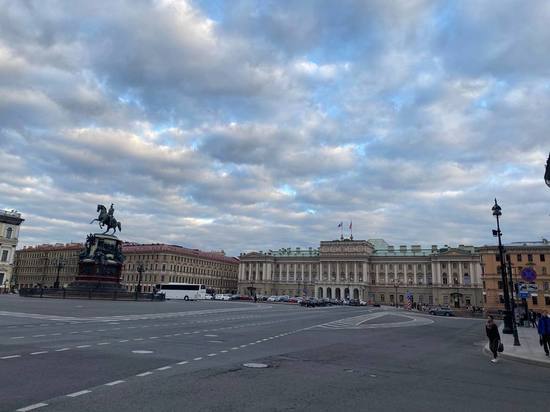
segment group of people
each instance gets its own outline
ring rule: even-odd
[[[539,318],[532,310],[529,314],[529,319],[534,326],[532,327],[537,327],[540,345],[543,346],[546,356],[550,356],[550,318],[548,311],[544,311]],[[489,340],[489,347],[493,355],[491,362],[496,363],[498,360],[498,353],[503,350],[501,339],[497,326],[494,320],[493,316],[489,315],[485,328],[486,328],[486,333]],[[537,322],[537,317],[538,319],[538,325]]]

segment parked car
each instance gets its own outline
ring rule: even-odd
[[[314,297],[310,297],[310,298],[303,299],[300,301],[300,305],[302,306],[309,307],[314,307],[319,305],[319,301],[315,298]]]
[[[295,297],[291,297],[288,299],[288,303],[299,303],[298,300],[300,298]]]
[[[215,299],[218,300],[231,300],[231,297],[233,296],[226,294],[217,294],[219,295],[215,295]]]
[[[282,302],[289,302],[290,297],[287,295],[282,295],[284,296],[279,296],[279,300],[277,301]]]
[[[240,295],[236,294],[235,295],[231,295],[230,300],[240,300]]]
[[[351,299],[348,304],[350,305],[348,306],[360,306],[360,301],[356,299]]]
[[[269,302],[277,302],[279,299],[279,297],[275,295],[268,297],[267,300]]]
[[[447,307],[443,307],[439,308],[434,308],[429,311],[430,314],[438,316],[455,316],[451,309]]]

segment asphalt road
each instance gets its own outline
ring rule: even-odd
[[[215,411],[346,410],[385,410],[515,411],[548,410],[550,369],[511,361],[492,364],[482,350],[485,340],[482,320],[450,319],[380,308],[335,307],[310,309],[287,305],[228,302],[130,302],[36,299],[0,295],[0,410],[87,411]],[[268,368],[249,368],[242,365],[253,362],[266,364]]]

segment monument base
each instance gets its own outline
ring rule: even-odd
[[[126,287],[120,284],[120,279],[124,257],[122,254],[122,241],[115,236],[95,233],[88,235],[85,246],[85,250],[80,254],[79,268],[79,272],[75,280],[66,288],[69,290],[80,290],[117,291],[126,292]]]

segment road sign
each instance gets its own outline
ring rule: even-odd
[[[535,283],[524,283],[522,282],[518,284],[518,289],[521,293],[521,291],[526,291],[530,293],[536,293],[538,290],[538,285]]]
[[[530,267],[526,267],[522,269],[521,274],[522,279],[523,279],[528,282],[534,282],[536,279],[537,275],[534,269]]]
[[[529,298],[530,294],[528,291],[520,291],[519,293],[519,297],[522,299],[526,299]]]

